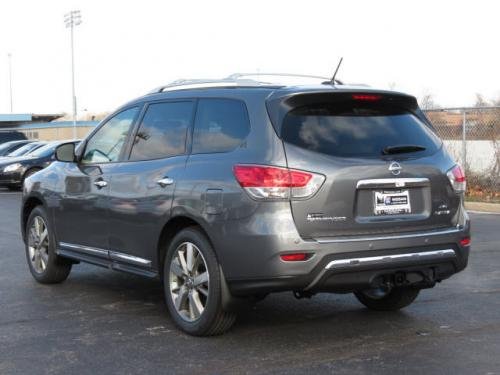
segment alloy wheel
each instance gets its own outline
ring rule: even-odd
[[[209,296],[209,275],[207,265],[202,253],[196,245],[190,242],[184,242],[179,245],[175,251],[170,264],[169,284],[172,301],[177,312],[182,319],[189,322],[193,322],[199,319],[206,307]]]
[[[49,259],[49,237],[47,225],[41,216],[35,216],[31,224],[28,235],[28,245],[29,259],[34,270],[39,274],[44,272],[47,267]]]

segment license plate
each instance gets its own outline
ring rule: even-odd
[[[407,214],[411,213],[411,208],[410,201],[409,190],[394,190],[390,191],[376,191],[374,194],[374,214],[378,216],[379,215],[390,215]]]

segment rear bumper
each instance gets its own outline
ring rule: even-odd
[[[470,246],[462,247],[459,240],[469,236],[469,226],[464,228],[451,228],[447,230],[400,235],[391,237],[358,238],[351,241],[343,240],[330,243],[321,243],[309,260],[301,262],[268,261],[267,266],[274,264],[275,273],[272,277],[258,278],[242,278],[228,279],[228,285],[233,295],[261,294],[291,290],[311,293],[324,292],[332,292],[345,293],[377,286],[383,283],[421,287],[430,287],[467,267]],[[302,267],[302,271],[291,275],[291,270],[296,271]]]
[[[329,292],[346,293],[369,288],[388,282],[399,285],[417,286],[422,288],[431,287],[436,283],[448,278],[466,267],[468,260],[469,248],[462,248],[449,246],[418,248],[394,251],[379,251],[377,256],[371,251],[356,253],[354,258],[348,257],[328,256],[319,263],[312,272],[306,275],[290,276],[284,275],[266,279],[228,280],[229,287],[233,295],[247,295],[286,291],[297,291],[314,293],[321,292]],[[431,256],[426,254],[436,254]],[[374,261],[364,261],[368,259]]]

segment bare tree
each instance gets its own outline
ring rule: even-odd
[[[477,107],[485,107],[490,105],[490,103],[489,101],[485,99],[483,95],[479,93],[476,93],[476,100],[474,106]]]
[[[424,110],[437,109],[441,107],[435,102],[434,95],[428,92],[427,92],[422,95],[422,96],[419,101],[419,103],[420,107]]]

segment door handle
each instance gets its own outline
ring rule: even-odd
[[[97,180],[99,181],[95,181],[94,184],[96,186],[100,189],[106,187],[108,183],[106,181],[102,180]]]
[[[174,183],[174,180],[170,178],[166,177],[157,181],[157,184],[161,186],[163,188]]]

